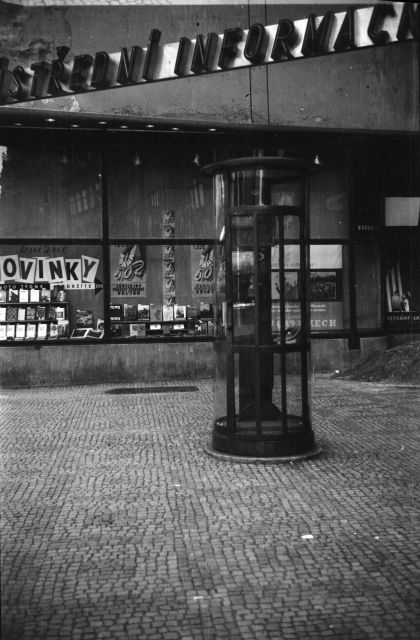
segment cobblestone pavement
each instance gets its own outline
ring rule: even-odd
[[[123,640],[237,640],[412,639],[420,636],[418,540],[419,421],[420,389],[336,380],[318,375],[313,384],[314,429],[324,453],[309,461],[277,465],[241,464],[211,458],[202,449],[209,443],[213,385],[208,381],[177,381],[177,385],[197,385],[198,392],[107,395],[116,385],[6,390],[0,391],[3,501],[2,640]]]

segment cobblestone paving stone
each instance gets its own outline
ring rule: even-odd
[[[418,514],[420,390],[413,388],[335,380],[316,375],[313,382],[314,429],[323,453],[313,460],[277,465],[243,464],[214,459],[203,452],[210,439],[212,412],[212,385],[210,381],[179,381],[197,385],[200,391],[180,394],[106,395],[113,385],[4,390],[0,392],[2,465],[2,640],[227,640],[368,640],[414,639],[420,636],[419,605]]]

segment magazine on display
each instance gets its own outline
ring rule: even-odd
[[[162,305],[151,304],[150,307],[150,320],[154,322],[161,322],[162,320],[162,313],[163,315]]]
[[[169,305],[165,304],[164,306],[163,304],[163,321],[173,321],[174,317],[174,309],[173,305]]]
[[[136,321],[137,319],[137,305],[125,304],[124,305],[124,320],[129,321]]]
[[[58,336],[58,328],[57,324],[51,323],[49,329],[49,336],[47,336],[51,339],[56,339]]]
[[[175,320],[179,320],[186,319],[186,306],[184,305],[179,305],[175,304],[174,307],[174,318]]]
[[[7,339],[14,339],[15,337],[15,324],[8,324],[7,327]]]
[[[46,323],[39,323],[38,326],[37,338],[40,339],[46,339],[48,326]]]
[[[22,287],[19,292],[19,302],[24,303],[28,303],[29,301],[29,290],[27,289],[23,289]]]
[[[26,329],[26,338],[29,339],[35,339],[36,337],[36,331],[37,327],[36,324],[30,323],[28,323]]]
[[[142,320],[149,320],[150,316],[150,310],[149,305],[142,304],[138,304],[137,307],[137,319]]]
[[[26,335],[26,325],[24,324],[18,323],[16,326],[16,332],[15,336],[16,340],[21,340],[25,339]]]
[[[12,303],[16,303],[19,302],[19,291],[20,290],[11,288],[9,289],[8,298],[8,302]]]
[[[40,293],[39,289],[30,289],[29,296],[29,301],[35,303],[41,302],[40,301]]]

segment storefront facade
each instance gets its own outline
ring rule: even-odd
[[[0,331],[3,384],[56,384],[212,376],[213,342],[214,249],[219,240],[215,230],[213,182],[201,169],[208,163],[236,157],[275,156],[315,159],[322,165],[310,186],[310,301],[313,369],[327,371],[345,368],[390,345],[420,337],[419,161],[416,44],[407,21],[408,40],[388,47],[344,51],[337,55],[229,71],[225,74],[182,78],[176,81],[58,98],[1,107],[0,148]],[[176,41],[189,25],[194,38],[200,16],[200,33],[222,33],[227,26],[248,29],[254,23],[301,19],[308,8],[250,4],[245,12],[242,5],[225,6],[217,12],[203,6],[164,8],[153,14],[142,8],[144,21],[132,24],[133,8],[86,9],[50,10],[50,23],[45,26],[45,9],[8,8],[5,12],[10,22],[25,24],[27,42],[38,27],[56,45],[64,43],[64,24],[71,25],[73,39],[86,37],[74,50],[87,51],[88,33],[96,34],[90,50],[118,50],[123,37],[131,45],[154,27],[164,28],[167,41]],[[288,314],[292,320],[297,283],[292,279],[296,268],[291,254],[286,292]],[[118,29],[105,26],[111,12]],[[10,44],[8,60],[14,55]]]

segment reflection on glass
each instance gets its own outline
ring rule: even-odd
[[[222,341],[216,340],[214,344],[214,385],[213,389],[214,393],[214,419],[218,418],[226,415],[227,407],[227,392],[226,373],[227,363],[225,346]]]
[[[299,183],[295,182],[296,175],[296,171],[280,170],[265,169],[243,169],[232,172],[229,188],[229,203],[231,206],[244,205],[269,205],[298,207],[301,203]]]
[[[299,353],[278,354],[280,353],[258,355],[254,352],[234,354],[234,388],[235,430],[237,434],[243,436],[250,435],[260,432],[266,436],[276,436],[300,431],[302,427],[303,406],[301,368],[301,357]],[[261,375],[255,375],[258,368]],[[257,360],[258,356],[260,361],[257,367]]]
[[[271,185],[271,200],[270,204],[280,206],[293,206],[295,207],[300,206],[300,184],[291,182],[286,184],[273,182]]]
[[[296,215],[286,215],[283,217],[284,225],[284,235],[285,239],[295,239],[295,240],[299,239],[300,231],[300,218]]]
[[[297,353],[288,353],[286,356],[286,364],[285,369],[287,382],[286,387],[288,426],[290,431],[300,426],[302,414],[302,389],[301,354]]]
[[[151,158],[144,158],[141,165],[136,165],[133,161],[133,154],[131,150],[121,150],[109,155],[109,190],[110,234],[111,238],[127,238],[138,237],[159,239],[164,238],[196,239],[213,237],[213,191],[211,178],[204,176],[198,167],[185,165],[181,162],[176,166]],[[223,195],[223,180],[219,180],[215,195],[219,202]],[[219,237],[222,224],[222,216],[217,214],[217,237]]]
[[[45,151],[37,149],[10,147],[1,147],[0,158],[0,236],[10,238],[24,237],[43,238],[101,238],[102,227],[101,180],[99,154],[88,151],[63,150],[59,151]]]

